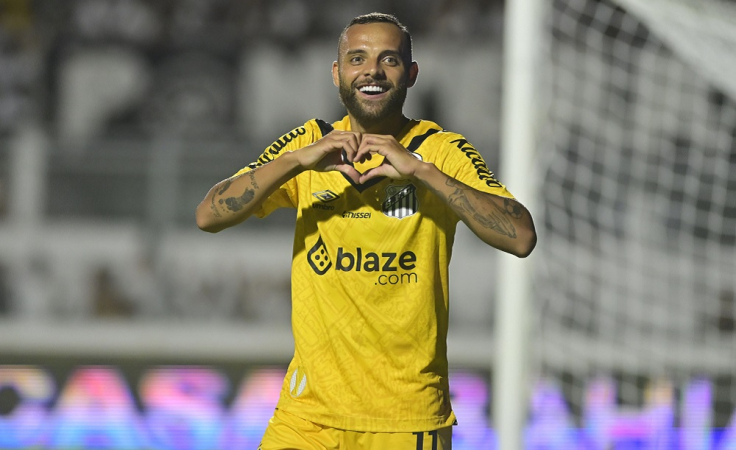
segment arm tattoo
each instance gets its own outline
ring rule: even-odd
[[[255,189],[259,189],[259,185],[256,181],[254,171],[252,170],[248,172],[250,183],[253,189],[246,188],[242,195],[225,198],[221,198],[217,200],[217,204],[222,205],[229,211],[236,212],[240,210],[255,197]],[[215,196],[222,196],[230,187],[232,183],[232,179],[227,179],[217,189],[216,193],[212,195],[211,208],[215,216],[219,218],[221,215],[220,211],[216,204]]]
[[[227,179],[222,185],[218,192],[217,193],[218,195],[222,195],[230,186],[232,183],[230,179]]]
[[[215,203],[215,195],[221,195],[229,188],[232,182],[229,178],[219,185],[215,194],[214,192],[211,198],[211,209],[216,217],[220,218],[222,216]]]
[[[248,172],[250,178],[250,182],[254,189],[259,189],[259,187],[255,179],[255,175],[254,170],[250,170],[252,171]]]
[[[455,180],[451,179],[446,182],[447,186],[454,187],[455,191],[448,196],[448,202],[452,208],[462,216],[468,217],[486,228],[493,230],[502,235],[512,238],[517,238],[516,230],[513,224],[507,216],[511,216],[515,218],[521,218],[521,210],[516,203],[508,199],[504,199],[504,207],[499,206],[494,202],[480,195],[467,186]],[[476,205],[482,206],[482,210],[477,209],[473,204],[467,194],[472,195],[476,201]]]
[[[221,213],[219,211],[216,206],[215,201],[215,197],[213,193],[212,198],[211,204],[210,206],[213,213],[215,217],[220,218],[222,217]]]
[[[255,194],[253,190],[246,188],[242,195],[238,197],[230,197],[225,199],[221,199],[217,202],[221,205],[224,204],[227,209],[231,211],[236,212],[240,210],[248,203],[252,200]]]

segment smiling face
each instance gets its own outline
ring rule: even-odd
[[[406,61],[402,31],[394,23],[374,23],[352,25],[343,35],[339,48],[338,60],[333,65],[333,81],[339,89],[340,98],[352,119],[358,123],[361,128],[373,128],[392,120],[399,120],[403,117],[402,110],[408,88],[414,84],[418,70],[417,63]]]

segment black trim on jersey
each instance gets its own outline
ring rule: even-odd
[[[414,152],[421,146],[428,137],[442,130],[438,129],[430,129],[425,133],[421,135],[414,137],[407,147],[407,150]]]
[[[369,180],[366,184],[355,184],[352,179],[343,173],[341,173],[346,180],[356,189],[361,192],[383,180],[386,177],[380,177]],[[316,122],[321,132],[323,137],[329,133],[334,130],[334,127],[326,122],[320,119],[315,119],[315,123]],[[352,163],[347,162],[346,157],[346,153],[343,149],[342,154],[342,159],[349,165],[355,167]]]
[[[422,145],[427,138],[436,133],[442,131],[439,129],[429,129],[426,133],[414,137],[406,149],[413,153]],[[385,179],[386,177],[380,177],[374,178],[363,184],[355,184],[353,180],[345,174],[341,173],[346,180],[356,189],[361,193],[367,189],[377,184]],[[323,137],[335,129],[333,126],[321,119],[315,119]],[[346,153],[343,149],[343,160],[349,165],[354,167],[354,165],[346,160]]]
[[[352,179],[347,176],[348,175],[343,174],[343,177],[356,189],[361,193],[367,189],[383,181],[387,177],[382,176],[370,179],[370,180],[363,184],[355,184]],[[343,149],[343,160],[345,160],[346,153]],[[354,167],[354,165],[348,162],[349,165]]]
[[[315,119],[316,122],[321,132],[323,137],[329,133],[334,130],[334,127],[321,119]]]

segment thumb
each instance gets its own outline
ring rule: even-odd
[[[336,170],[342,173],[350,178],[354,182],[357,184],[361,184],[362,183],[361,179],[362,177],[360,173],[352,166],[345,164],[340,164],[335,167]]]

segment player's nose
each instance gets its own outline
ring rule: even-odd
[[[376,78],[382,78],[385,74],[380,62],[378,60],[369,62],[365,66],[365,76]]]

